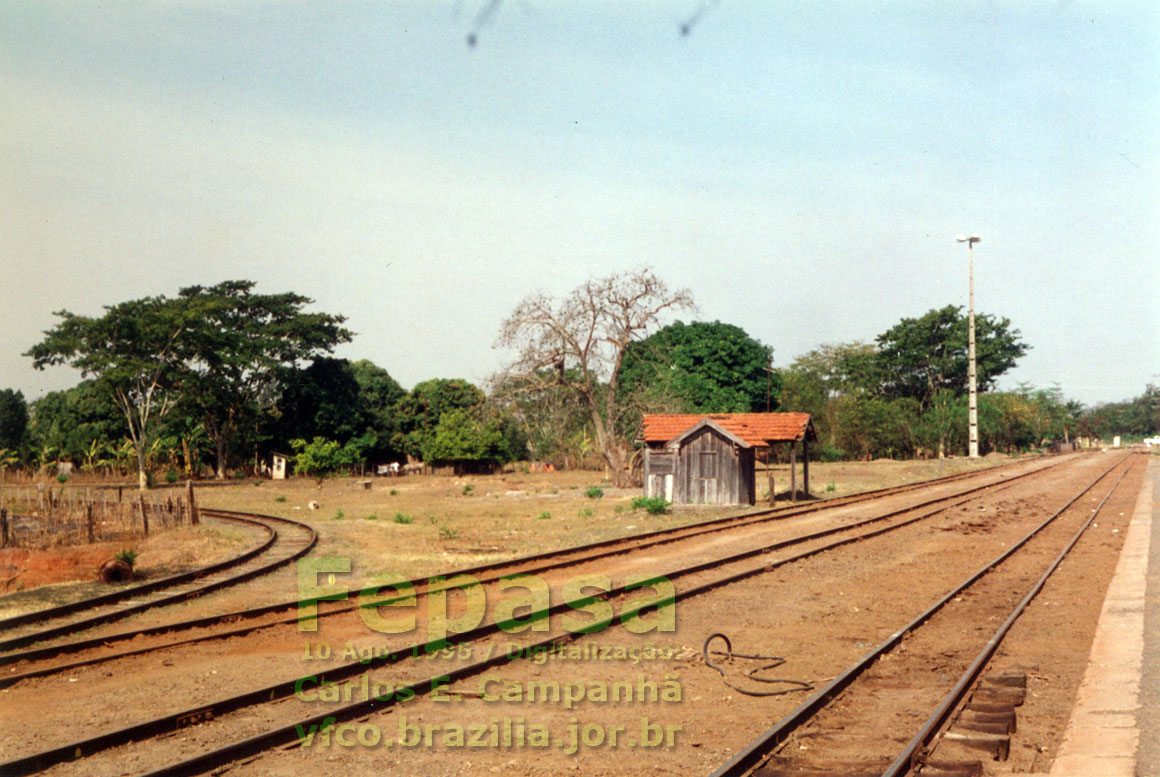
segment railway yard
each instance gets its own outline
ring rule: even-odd
[[[1040,457],[902,486],[720,516],[567,548],[448,566],[436,575],[398,575],[369,586],[335,555],[318,523],[207,507],[202,520],[246,525],[254,538],[246,550],[199,576],[174,576],[94,602],[8,618],[0,634],[0,773],[7,775],[624,774],[739,775],[1000,775],[1051,772],[1083,680],[1101,609],[1148,471],[1150,456],[1119,451]]]

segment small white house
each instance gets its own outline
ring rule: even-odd
[[[272,478],[281,480],[287,477],[289,455],[274,452],[272,455],[273,462],[272,467]]]

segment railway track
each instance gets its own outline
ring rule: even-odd
[[[665,600],[651,602],[621,611],[617,619],[633,618],[686,597],[696,596],[765,572],[773,568],[911,525],[971,499],[972,494],[986,488],[1009,488],[1012,478],[1007,482],[989,483],[934,500],[893,513],[898,520],[873,529],[863,525],[853,532],[849,526],[770,544],[665,572],[666,578],[682,581],[682,587]],[[282,717],[301,711],[301,706],[288,705],[301,678],[283,682],[61,746],[0,765],[4,774],[26,774],[128,743],[148,739],[256,706],[282,704]],[[392,702],[373,699],[329,710],[322,715],[270,727],[261,734],[192,757],[150,774],[197,774],[271,747],[292,742],[307,728],[354,718],[389,707]],[[370,668],[398,667],[410,661],[411,673],[420,675],[406,686],[415,695],[429,694],[434,686],[468,677],[514,659],[502,653],[483,661],[470,662],[433,676],[423,676],[421,657],[437,646],[422,641],[408,645],[400,645],[371,662]],[[620,605],[634,596],[622,585],[596,597],[558,604],[527,617],[551,617],[583,603],[599,599]],[[493,621],[455,636],[459,644],[513,637]],[[368,664],[356,661],[331,668],[310,682],[334,682],[368,671]],[[528,649],[545,648],[583,635],[560,633],[524,642]],[[808,549],[773,559],[770,554],[807,542],[815,543]],[[831,536],[844,531],[848,536],[830,540]],[[881,516],[864,523],[884,520]]]
[[[128,587],[112,593],[0,620],[0,652],[10,652],[22,647],[69,635],[149,610],[182,602],[261,576],[307,554],[317,542],[317,535],[311,527],[295,521],[268,516],[258,516],[218,510],[201,510],[203,518],[256,527],[266,533],[266,539],[256,547],[223,561],[195,570]]]
[[[985,491],[998,485],[1015,482],[1061,465],[1060,460],[1012,474],[1000,468],[961,474],[808,504],[725,517],[685,526],[601,541],[559,551],[552,551],[448,571],[433,578],[470,574],[487,584],[515,574],[537,574],[678,542],[851,505],[857,505],[926,488],[972,481],[972,485],[947,494],[922,500],[818,533],[811,533],[797,540],[801,542],[890,519],[902,513]],[[87,639],[47,645],[28,651],[0,653],[0,666],[36,662],[84,651],[101,650],[102,655],[91,655],[81,660],[27,668],[0,677],[0,689],[28,679],[92,664],[205,641],[238,637],[273,626],[297,624],[301,602],[296,599],[268,605],[114,634],[105,634]],[[185,639],[169,641],[128,651],[114,651],[113,646],[120,642],[190,630],[202,630],[230,623],[230,628]],[[316,600],[309,602],[319,608],[318,619],[350,612],[369,603],[339,606]],[[376,593],[371,587],[344,591],[342,598],[350,602]],[[219,515],[243,519],[246,514],[217,511]],[[420,583],[416,593],[422,597],[428,593],[427,583]],[[276,617],[280,612],[293,614]],[[235,625],[250,620],[249,625]]]
[[[1112,466],[1012,546],[996,556],[859,659],[713,773],[711,777],[902,777],[919,773],[928,777],[976,777],[982,773],[978,752],[1005,746],[1005,736],[1015,729],[1011,705],[1021,703],[1023,678],[1005,672],[985,678],[983,674],[1008,632],[1098,516],[1140,456],[1130,454]],[[1038,576],[1009,574],[1005,564],[1037,543],[1039,555],[1051,550],[1051,559]],[[982,630],[972,649],[947,650],[948,634],[970,631],[965,625],[1000,621],[995,631]],[[947,748],[936,746],[969,699],[976,700],[963,725],[970,733],[957,733]],[[961,671],[941,685],[929,678],[939,676],[932,667],[944,668],[949,659]],[[1107,490],[1093,511],[1077,503],[1082,496],[1104,486]],[[1023,594],[1012,608],[1010,600],[1014,591]]]

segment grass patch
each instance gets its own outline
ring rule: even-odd
[[[340,509],[336,511],[333,520],[342,520],[344,517],[344,510]]]
[[[475,488],[474,484],[467,484],[463,486],[462,493],[465,496],[469,496],[473,494]]]
[[[594,516],[594,510],[587,508],[579,510],[578,517],[583,518],[590,518]]]
[[[412,524],[414,520],[412,516],[405,514],[401,512],[397,512],[392,520],[394,523],[406,525]]]
[[[288,498],[284,495],[279,495],[274,498],[274,501],[279,503],[286,502]]]
[[[584,495],[590,499],[598,499],[603,497],[604,491],[602,487],[594,486],[585,490]]]
[[[658,497],[635,497],[632,502],[632,510],[644,509],[651,515],[665,514],[669,512],[670,503],[662,498]]]
[[[551,513],[547,511],[543,511],[537,516],[537,520],[548,520],[552,518]]]
[[[364,520],[373,521],[378,520],[378,518],[377,514],[372,513],[372,514],[366,516]]]

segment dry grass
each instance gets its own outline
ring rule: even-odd
[[[321,541],[314,555],[351,557],[354,582],[369,580],[382,573],[393,572],[415,579],[450,569],[680,525],[763,508],[768,495],[764,471],[757,474],[759,501],[755,507],[682,507],[656,517],[630,507],[640,489],[612,489],[597,472],[571,471],[539,474],[506,473],[501,475],[464,477],[422,476],[374,479],[367,491],[353,478],[326,479],[320,487],[312,480],[269,481],[201,490],[198,495],[200,505],[276,515],[303,521],[318,529]],[[935,461],[811,464],[811,487],[816,497],[834,497],[1008,462],[1006,456],[982,460],[952,459]],[[789,489],[788,467],[774,467],[778,492]],[[603,489],[603,497],[590,499],[585,492],[596,485]],[[310,501],[320,504],[317,510],[308,509]]]

